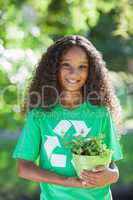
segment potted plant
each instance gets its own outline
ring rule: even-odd
[[[91,137],[86,140],[81,139],[77,137],[70,142],[64,142],[65,146],[70,148],[72,152],[74,162],[76,171],[78,176],[79,177],[81,178],[80,174],[84,169],[89,170],[95,170],[95,167],[99,165],[103,165],[107,167],[108,167],[111,161],[112,154],[112,150],[108,149],[106,145],[103,141],[104,138],[101,136],[99,137]]]

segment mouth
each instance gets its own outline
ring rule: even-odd
[[[66,79],[66,81],[70,84],[75,84],[79,82],[81,80],[76,80],[68,79],[70,80]]]

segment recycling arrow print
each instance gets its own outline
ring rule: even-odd
[[[91,130],[92,129],[87,127],[85,122],[84,121],[74,120],[70,120],[70,121],[73,125],[76,131],[75,137],[79,136],[81,134],[82,130],[83,132],[82,136],[84,137],[88,136],[87,135]]]
[[[52,154],[53,150],[57,147],[61,147],[61,146],[57,137],[58,136],[47,136],[47,139],[44,145],[44,147],[46,151],[47,155],[50,160],[52,166],[55,167],[65,167],[66,165],[66,155],[58,154]]]
[[[82,131],[82,136],[84,137],[88,136],[87,135],[91,130],[91,128],[88,128],[85,122],[84,121],[76,120],[61,120],[54,129],[54,132],[60,136],[62,136],[62,131],[65,135],[69,129],[73,126],[76,132],[75,135],[76,137],[80,135]]]
[[[62,136],[62,132],[64,132],[64,134],[69,130],[72,125],[68,120],[61,120],[54,129],[53,131],[60,136]]]

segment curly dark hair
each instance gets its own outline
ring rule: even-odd
[[[53,108],[53,102],[55,102],[56,94],[54,88],[60,93],[60,88],[57,75],[59,68],[60,64],[60,60],[63,54],[72,47],[75,46],[82,48],[86,53],[88,57],[89,66],[88,79],[86,83],[85,92],[87,96],[89,93],[89,100],[92,104],[97,105],[103,105],[108,107],[111,111],[113,115],[118,126],[121,124],[121,106],[119,101],[116,95],[109,76],[108,70],[100,52],[99,52],[89,40],[82,36],[78,35],[68,35],[70,36],[65,36],[59,39],[52,44],[42,56],[35,71],[34,71],[32,80],[28,88],[28,95],[26,94],[24,105],[21,112],[25,112],[35,107],[40,106],[49,111]],[[42,96],[42,87],[45,91],[45,95]],[[38,95],[41,97],[37,103],[37,99]]]

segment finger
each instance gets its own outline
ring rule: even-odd
[[[83,181],[87,184],[93,184],[93,185],[97,183],[97,181],[92,179],[87,180],[87,179]]]
[[[94,169],[90,171],[91,170],[84,170],[80,173],[83,174],[89,174],[87,175],[92,174],[96,174],[100,173],[107,168],[103,167],[105,168],[100,167],[98,168],[94,170]]]
[[[97,180],[93,178],[86,178],[81,181],[85,182],[89,184],[90,183],[95,184],[98,180],[97,178]]]
[[[84,170],[81,172],[81,175],[87,175],[96,174],[92,172],[94,171]]]
[[[83,180],[84,179],[91,180],[89,179],[95,180],[99,178],[99,175],[83,175],[81,176]]]
[[[101,171],[105,169],[105,166],[103,165],[99,165],[95,167],[95,171]]]
[[[90,173],[91,171],[92,170],[88,170],[84,169],[81,173]]]
[[[96,187],[96,183],[95,182],[91,182],[83,181],[82,184],[83,187],[88,188],[95,188]]]
[[[101,173],[95,172],[96,173],[92,172],[83,172],[85,173],[81,173],[81,177],[84,178],[89,178],[87,179],[92,178],[96,179],[94,178],[100,178],[98,177],[102,174]]]

